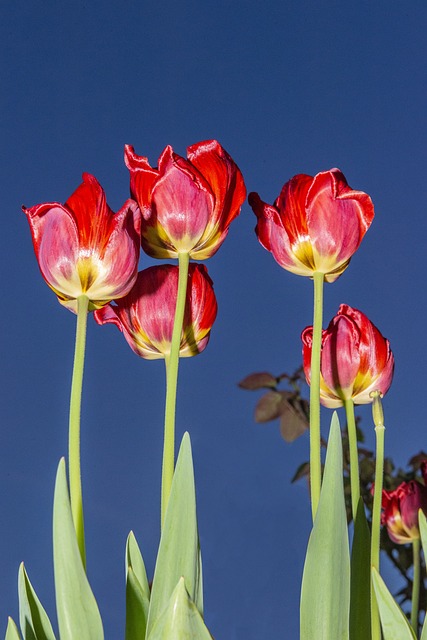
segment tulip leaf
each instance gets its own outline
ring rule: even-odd
[[[300,622],[300,640],[349,640],[350,572],[350,560],[347,525],[342,470],[342,448],[339,421],[335,411],[331,423],[324,474],[319,503],[308,545],[302,583]]]
[[[15,623],[11,617],[8,618],[8,623],[5,636],[5,640],[21,640],[21,636],[20,635],[17,627]]]
[[[421,509],[420,508],[418,512],[419,522],[419,527],[422,545],[424,553],[427,557],[427,520],[425,515]]]
[[[409,623],[405,615],[395,601],[377,570],[372,567],[372,580],[379,611],[384,640],[413,640],[416,636]]]
[[[126,575],[129,568],[132,568],[134,575],[139,582],[142,590],[148,600],[150,599],[150,590],[145,567],[143,559],[135,537],[132,531],[128,535],[126,546]]]
[[[126,615],[125,640],[144,640],[146,636],[146,630],[149,606],[149,601],[144,593],[140,583],[131,567],[129,566],[126,581]]]
[[[424,553],[424,557],[427,557],[427,520],[425,515],[420,508],[418,512],[419,520],[419,527],[422,545]],[[424,620],[421,636],[420,640],[427,640],[427,615]]]
[[[350,609],[350,640],[371,640],[371,618],[370,614],[371,580],[371,565],[370,532],[366,517],[364,506],[362,498],[359,498],[358,506],[354,526],[354,532],[351,559],[351,586]]]
[[[144,563],[133,532],[130,532],[127,540],[126,549],[126,619],[125,640],[144,640],[148,615],[150,592]]]
[[[202,615],[203,609],[201,563],[196,515],[196,507],[194,477],[190,438],[187,432],[183,438],[179,453],[164,522],[154,574],[147,627],[147,636],[150,634],[159,617],[167,606],[180,578],[184,578],[185,586],[190,598]]]
[[[58,621],[61,640],[102,640],[104,636],[101,618],[96,602],[88,582],[81,558],[73,523],[67,484],[64,458],[59,462],[55,488],[53,522],[53,534],[54,568],[56,601]]]
[[[21,631],[25,640],[55,640],[55,636],[50,621],[33,588],[23,564],[21,563],[18,574],[19,615]]]
[[[148,640],[190,640],[194,639],[201,640],[212,640],[212,637],[204,623],[203,619],[198,609],[191,600],[185,587],[184,577],[180,579],[170,598],[168,605],[164,612],[160,615],[147,639]]]

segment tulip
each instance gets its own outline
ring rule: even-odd
[[[382,507],[381,524],[386,526],[389,537],[397,544],[403,544],[412,542],[420,537],[418,518],[418,512],[420,508],[427,516],[427,485],[427,463],[425,460],[421,466],[424,481],[424,485],[414,479],[408,482],[402,482],[394,491],[382,490]]]
[[[239,213],[246,194],[242,174],[232,159],[217,141],[211,140],[192,145],[187,150],[188,160],[176,154],[170,145],[166,147],[159,159],[157,168],[152,168],[146,157],[138,156],[131,145],[125,145],[125,162],[130,172],[131,195],[138,203],[143,215],[141,234],[143,250],[154,258],[176,258],[182,252],[197,260],[207,259],[216,252],[226,237],[231,222]]]
[[[94,313],[97,324],[113,323],[122,331],[127,342],[136,354],[147,359],[166,358],[170,353],[177,295],[178,279],[178,267],[173,265],[153,266],[139,273],[135,285],[128,295],[116,301],[115,305],[108,304]],[[211,280],[204,265],[191,264],[189,268],[187,298],[179,353],[180,357],[190,357],[203,351],[209,341],[210,331],[217,313],[217,304]]]
[[[421,468],[424,484],[414,480],[403,482],[393,491],[382,490],[382,503],[381,524],[385,525],[390,539],[397,544],[404,544],[411,543],[413,551],[413,570],[411,612],[410,620],[412,629],[417,633],[419,624],[420,567],[420,546],[419,509],[427,516],[427,461],[422,461]]]
[[[394,358],[388,341],[362,312],[343,304],[336,315],[331,321],[327,329],[322,332],[321,361],[320,399],[323,405],[330,408],[342,407],[350,398],[355,404],[366,404],[372,402],[371,392],[378,390],[383,396],[391,385],[394,367]],[[309,326],[302,332],[304,373],[309,384],[311,375],[310,367],[313,329]]]
[[[312,277],[315,272],[322,273],[326,282],[333,282],[343,273],[361,242],[374,217],[374,208],[370,197],[363,192],[352,190],[348,185],[345,177],[339,169],[333,169],[319,173],[314,177],[303,174],[296,175],[283,186],[281,193],[272,206],[263,202],[257,193],[250,193],[249,203],[257,217],[256,233],[262,246],[272,253],[276,261],[284,268],[298,275],[308,276]]]
[[[56,294],[60,303],[77,314],[77,299],[85,295],[89,300],[89,310],[100,308],[113,299],[121,298],[128,293],[136,280],[140,247],[140,228],[141,214],[135,201],[128,200],[115,215],[107,204],[104,191],[94,176],[84,173],[83,182],[63,205],[56,202],[46,203],[23,209],[29,222],[35,251],[41,272],[48,285]]]

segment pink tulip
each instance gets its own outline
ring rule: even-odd
[[[129,345],[136,354],[147,359],[163,358],[169,354],[171,345],[178,285],[178,267],[173,265],[153,266],[139,273],[136,282],[129,295],[116,301],[115,305],[108,305],[95,312],[94,317],[98,324],[113,323],[122,331]],[[187,296],[180,350],[180,357],[190,357],[203,351],[209,341],[210,331],[217,313],[217,304],[211,280],[204,265],[190,264],[188,277]]]
[[[391,385],[394,368],[394,358],[388,341],[363,313],[346,305],[341,305],[337,314],[331,321],[327,329],[322,332],[320,396],[321,403],[326,407],[335,408],[343,405],[345,400],[352,399],[355,404],[366,404],[372,402],[371,392],[377,390],[385,394]],[[311,357],[313,329],[310,325],[302,332],[304,371],[309,384],[311,376]]]
[[[361,242],[374,217],[374,208],[370,197],[363,192],[353,190],[349,187],[343,174],[337,168],[319,173],[314,177],[303,174],[296,175],[283,186],[281,193],[272,206],[263,202],[257,193],[250,193],[249,202],[258,219],[256,232],[261,245],[272,253],[276,261],[284,268],[298,275],[313,276],[314,271],[323,273],[326,281],[333,282],[343,273]]]
[[[143,216],[141,233],[142,247],[147,254],[156,258],[176,258],[179,253],[188,253],[193,259],[202,260],[214,255],[226,237],[230,223],[239,213],[246,194],[242,174],[232,159],[217,141],[209,140],[192,145],[187,150],[187,159],[175,154],[171,146],[166,147],[159,159],[157,168],[152,168],[146,157],[138,156],[131,145],[125,145],[125,162],[130,172],[131,195],[140,205]]]
[[[57,295],[59,302],[71,310],[77,313],[77,298],[85,294],[89,299],[89,310],[97,309],[111,301],[127,294],[136,280],[140,248],[140,228],[141,214],[135,201],[128,200],[116,214],[108,207],[102,187],[92,175],[85,173],[81,184],[64,205],[56,202],[46,203],[23,209],[29,222],[35,251],[41,272],[46,282]]]
[[[424,481],[424,485],[415,480],[401,483],[398,488],[392,491],[383,490],[382,495],[382,506],[383,510],[381,520],[382,524],[386,526],[389,536],[395,543],[402,544],[409,543],[420,537],[418,521],[418,512],[420,508],[427,516],[427,488],[425,485],[427,482],[427,463],[425,460],[421,466]]]

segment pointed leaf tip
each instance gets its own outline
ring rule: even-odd
[[[58,466],[54,495],[53,534],[55,589],[58,621],[61,640],[103,640],[103,629],[101,619],[97,605],[86,576],[77,542],[72,516],[65,469],[65,460],[61,459]]]
[[[8,617],[8,623],[6,631],[5,640],[21,640],[21,636],[20,635],[17,627],[15,623],[11,617]]]
[[[377,570],[373,566],[372,571],[372,581],[379,610],[384,640],[412,640],[416,637],[406,617],[394,599]]]
[[[337,413],[334,412],[331,423],[323,481],[318,508],[308,545],[304,569],[301,597],[301,640],[313,640],[313,638],[337,638],[348,640],[350,592],[350,559],[342,471],[342,449],[340,429]]]
[[[201,613],[203,608],[202,587],[202,576],[199,543],[197,525],[194,474],[190,438],[187,432],[182,440],[179,452],[159,547],[152,588],[147,629],[148,637],[168,604],[173,592],[182,576],[185,580],[185,586],[191,599]]]
[[[23,563],[20,564],[18,575],[19,613],[21,632],[26,640],[32,639],[39,640],[55,640],[55,636],[49,619],[29,579]]]

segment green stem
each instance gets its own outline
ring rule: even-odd
[[[80,428],[82,388],[86,339],[86,333],[89,298],[85,295],[80,295],[77,300],[77,321],[74,360],[72,379],[69,418],[69,475],[71,510],[78,544],[84,568],[86,564],[85,543],[84,536],[84,525],[82,495],[80,459]]]
[[[372,517],[371,558],[371,565],[379,572],[380,556],[380,535],[381,513],[383,479],[384,457],[384,437],[385,433],[380,396],[380,392],[374,392],[373,397],[373,415],[375,424],[376,442],[376,458],[374,495]],[[371,632],[372,640],[381,640],[381,628],[378,608],[375,596],[374,588],[372,586],[371,591]]]
[[[162,469],[161,508],[161,523],[163,527],[168,502],[173,478],[175,462],[175,418],[178,371],[180,347],[186,299],[189,263],[189,253],[181,253],[178,255],[179,263],[178,289],[171,346],[169,355],[165,356],[166,372],[166,391],[163,460]]]
[[[321,482],[321,449],[320,426],[320,373],[321,351],[322,327],[323,305],[323,292],[324,274],[316,271],[313,275],[314,287],[313,339],[312,344],[310,384],[310,479],[312,512],[313,522],[316,513],[320,496]]]
[[[412,544],[413,548],[413,583],[412,594],[411,617],[411,625],[417,637],[418,637],[418,624],[419,606],[420,584],[420,539],[418,538],[413,540]]]
[[[355,520],[356,516],[360,493],[359,465],[358,456],[357,431],[356,428],[353,400],[351,398],[344,401],[347,423],[350,458],[350,473],[351,491],[352,509],[353,521]]]

